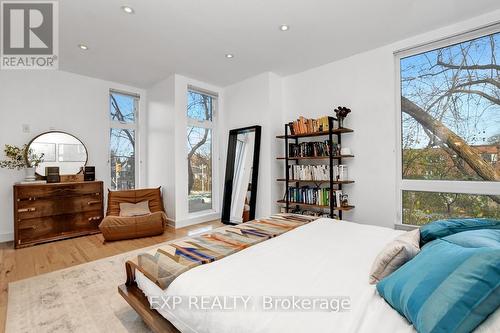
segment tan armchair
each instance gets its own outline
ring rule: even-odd
[[[162,234],[167,221],[161,193],[161,188],[118,191],[108,191],[108,201],[106,217],[104,218],[99,227],[106,241],[110,241],[146,237]],[[151,214],[131,217],[126,217],[120,216],[120,203],[131,203],[135,204],[144,201],[148,201]]]

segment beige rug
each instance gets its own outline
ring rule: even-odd
[[[126,276],[124,266],[125,261],[145,249],[130,252],[46,274],[8,284],[8,303],[6,333],[59,332],[110,332],[114,333],[129,332],[151,332],[135,312],[118,293],[117,286],[124,283]]]

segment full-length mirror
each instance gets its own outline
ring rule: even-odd
[[[255,218],[258,173],[261,132],[261,126],[252,126],[250,127],[241,128],[231,130],[229,134],[228,151],[224,188],[224,192],[222,216],[222,222],[228,224],[237,224],[249,221]]]
[[[31,149],[38,155],[43,154],[43,162],[36,167],[36,173],[41,176],[45,176],[45,167],[59,167],[59,171],[61,175],[71,175],[79,173],[82,167],[85,166],[88,158],[87,150],[84,144],[76,137],[67,133],[56,131],[44,133],[34,138],[29,144],[29,149]]]

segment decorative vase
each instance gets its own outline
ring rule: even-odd
[[[345,117],[340,117],[339,115],[338,120],[338,122],[339,128],[343,128],[344,118]]]
[[[36,179],[35,172],[35,168],[33,167],[29,167],[25,168],[25,181],[35,181]]]

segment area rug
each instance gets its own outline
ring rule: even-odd
[[[10,333],[75,332],[111,332],[115,333],[126,332],[150,332],[137,314],[118,293],[117,287],[125,282],[126,278],[125,269],[125,262],[143,251],[157,247],[161,244],[129,252],[61,270],[10,283],[8,287],[8,305],[6,323],[6,332]]]

